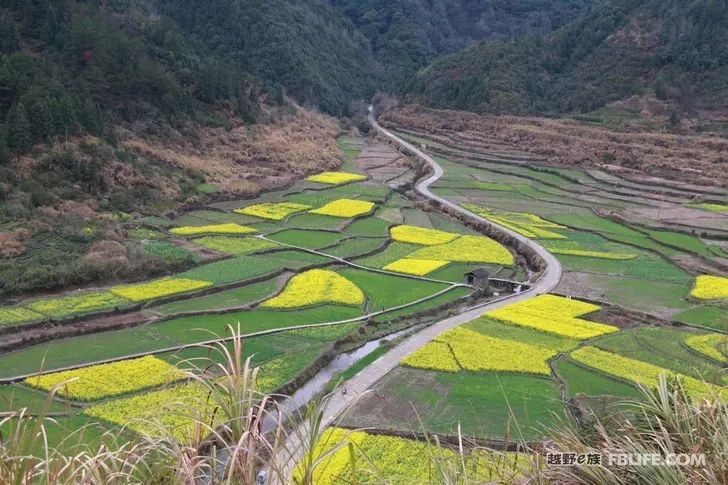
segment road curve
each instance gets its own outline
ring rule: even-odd
[[[421,194],[461,213],[472,219],[495,226],[534,250],[546,262],[546,268],[537,281],[527,290],[518,294],[508,295],[498,298],[484,305],[469,309],[459,314],[440,321],[417,332],[395,347],[346,382],[346,395],[339,390],[331,397],[324,411],[323,427],[329,426],[364,393],[389,372],[398,366],[402,359],[428,343],[443,332],[473,320],[492,310],[551,291],[559,283],[562,273],[562,266],[555,257],[539,244],[513,231],[493,223],[455,204],[432,193],[429,186],[441,178],[444,172],[441,166],[421,150],[380,126],[370,114],[369,121],[375,130],[423,160],[434,170],[433,175],[418,183],[415,188]],[[297,436],[305,436],[300,429],[290,437],[285,447],[289,454],[291,450],[300,451],[301,447],[297,441]],[[289,476],[296,464],[287,455],[284,461]]]

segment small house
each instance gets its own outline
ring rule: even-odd
[[[473,270],[466,273],[466,283],[472,286],[481,288],[489,286],[489,273],[486,269],[482,268],[477,268]]]

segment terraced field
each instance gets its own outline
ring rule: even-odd
[[[142,420],[158,411],[161,402],[181,401],[206,413],[196,386],[186,381],[176,365],[208,353],[203,344],[228,337],[230,324],[247,336],[245,354],[261,367],[258,384],[267,392],[276,391],[307,371],[321,355],[345,341],[350,349],[370,339],[433,318],[451,305],[462,305],[475,289],[465,282],[465,272],[485,264],[496,274],[525,276],[509,249],[443,215],[422,210],[389,187],[381,174],[367,172],[367,167],[356,162],[362,148],[360,139],[342,139],[346,171],[326,173],[303,180],[288,190],[252,200],[225,201],[169,219],[159,216],[133,222],[136,237],[168,252],[204,250],[216,255],[183,272],[154,280],[45,296],[0,308],[4,350],[0,357],[2,413],[26,404],[37,410],[46,392],[55,391],[51,409],[58,410],[58,428],[71,429],[80,419],[102,430]],[[161,418],[185,430],[185,423],[176,421],[174,409],[166,409]],[[401,242],[400,234],[410,231],[420,235],[417,241]],[[144,433],[152,431],[147,425],[127,428],[126,433]],[[406,165],[394,171],[408,172]],[[420,226],[405,223],[414,219]]]
[[[135,234],[152,250],[175,256],[205,254],[190,270],[156,279],[31,298],[0,308],[0,412],[25,406],[36,414],[46,399],[57,420],[49,439],[58,440],[80,425],[89,425],[88,443],[100,442],[103,431],[123,429],[128,436],[155,432],[155,417],[187,439],[192,421],[172,405],[181,403],[215,423],[202,389],[179,370],[210,351],[203,344],[228,340],[230,324],[247,336],[243,354],[261,368],[258,383],[263,392],[294,391],[332,357],[412,325],[447,322],[445,315],[477,314],[477,305],[526,289],[540,277],[539,267],[494,228],[499,226],[540,244],[563,265],[563,278],[550,294],[523,298],[426,338],[417,348],[400,354],[409,341],[376,349],[341,374],[354,389],[385,360],[393,363],[329,434],[355,443],[388,477],[421,472],[414,462],[429,450],[423,443],[398,437],[424,431],[497,443],[505,438],[528,444],[543,438],[559,418],[584,422],[586,417],[610,412],[616,399],[639,396],[638,385],[655,387],[661,375],[679,379],[693,398],[728,394],[725,371],[728,324],[728,216],[721,210],[728,197],[669,182],[650,185],[602,171],[545,166],[518,153],[490,153],[452,133],[426,133],[393,126],[404,139],[428,146],[444,172],[431,191],[492,224],[484,226],[465,221],[410,190],[416,172],[388,144],[348,137],[339,140],[344,156],[342,170],[309,177],[290,188],[251,200],[218,201],[171,219],[157,215],[133,222]],[[339,450],[326,459],[318,484],[349,476],[352,456]],[[503,454],[512,463],[510,480],[518,475],[519,454]],[[474,278],[484,269],[491,281],[484,288]],[[338,390],[334,395],[342,402],[354,399]],[[359,427],[373,428],[377,433],[348,432]],[[483,479],[507,479],[487,471]],[[488,463],[491,456],[471,456]]]

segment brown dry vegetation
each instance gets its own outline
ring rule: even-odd
[[[384,126],[420,130],[477,145],[481,150],[502,151],[506,148],[519,152],[523,151],[542,157],[550,164],[562,166],[595,167],[614,172],[621,171],[654,175],[669,179],[706,185],[728,186],[728,139],[720,136],[703,134],[674,134],[647,130],[619,131],[588,125],[572,120],[529,117],[479,115],[457,111],[427,109],[419,106],[404,106],[383,114],[380,119]]]
[[[249,126],[238,122],[229,130],[221,128],[196,128],[197,136],[195,141],[178,133],[143,139],[135,135],[127,134],[122,146],[148,159],[159,161],[201,173],[207,182],[217,184],[227,193],[242,196],[254,196],[263,191],[287,185],[303,175],[334,168],[340,164],[340,152],[335,139],[339,129],[337,123],[332,118],[296,107],[292,113],[280,114],[274,122]]]

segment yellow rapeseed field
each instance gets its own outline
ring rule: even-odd
[[[140,302],[187,292],[203,289],[213,286],[213,283],[209,281],[196,280],[184,278],[178,278],[170,277],[150,282],[113,287],[111,290],[115,295],[122,297],[134,302]]]
[[[464,327],[458,327],[442,334],[433,341],[404,359],[403,364],[412,367],[451,372],[459,370],[452,365],[453,360],[460,369],[477,372],[490,371],[512,372],[533,374],[550,375],[549,360],[558,354],[557,350],[545,348],[530,344],[488,336]]]
[[[310,213],[344,218],[352,218],[362,216],[371,213],[375,205],[373,202],[353,199],[337,199],[339,200],[332,201],[317,209],[309,211]]]
[[[567,237],[549,229],[566,229],[566,227],[546,220],[537,215],[523,212],[496,212],[484,207],[479,206],[472,204],[464,204],[463,207],[472,212],[497,224],[512,230],[526,237],[544,239],[567,239]]]
[[[435,245],[447,243],[459,237],[459,234],[451,233],[434,229],[420,227],[408,225],[400,225],[391,228],[390,233],[393,239],[401,242],[425,245]]]
[[[435,464],[430,457],[436,456],[449,467],[454,467],[464,464],[468,471],[468,477],[474,483],[520,483],[519,479],[528,463],[527,455],[514,452],[495,453],[491,451],[475,449],[463,456],[446,447],[437,447],[426,442],[394,436],[354,431],[342,428],[328,428],[314,447],[314,460],[322,459],[320,463],[313,472],[313,483],[317,485],[328,485],[350,483],[372,484],[382,482],[381,477],[385,477],[391,483],[423,484],[440,483],[442,479]],[[349,443],[352,443],[356,459],[357,477],[353,476]],[[294,473],[294,482],[302,483],[302,469],[299,464]]]
[[[695,283],[690,295],[697,299],[706,300],[713,300],[728,299],[728,278],[709,275],[701,275],[696,278]]]
[[[224,416],[219,416],[220,410],[213,407],[206,387],[196,383],[176,385],[163,389],[101,403],[85,409],[83,414],[126,427],[139,433],[155,436],[167,436],[171,433],[180,440],[188,441],[193,433],[196,417],[201,421],[209,424],[213,417],[218,424],[224,421]]]
[[[726,353],[728,353],[728,336],[722,334],[712,333],[707,334],[691,336],[685,339],[686,344],[697,351],[714,359],[720,362],[726,362]]]
[[[504,307],[487,313],[487,316],[503,322],[575,339],[583,340],[618,331],[618,328],[614,326],[583,320],[576,317],[599,310],[599,306],[575,300],[554,295],[540,295],[540,296]]]
[[[283,291],[278,295],[262,303],[261,306],[267,308],[279,308],[284,309],[305,307],[327,303],[357,306],[364,304],[365,296],[361,289],[348,279],[333,271],[314,269],[295,275],[287,284]]]
[[[425,260],[404,258],[393,262],[383,267],[384,270],[421,276],[428,274],[448,264],[448,261],[432,260]]]
[[[649,363],[629,358],[591,346],[587,346],[578,349],[571,353],[571,358],[605,373],[642,384],[651,387],[657,387],[660,375],[674,376],[679,378],[688,393],[695,398],[708,397],[714,394],[719,393],[728,398],[728,389],[723,388]]]
[[[412,259],[438,260],[442,261],[459,262],[490,263],[506,266],[510,266],[514,264],[514,259],[509,250],[499,243],[485,236],[463,235],[448,243],[426,247],[418,250],[407,256]]]
[[[184,373],[170,364],[153,356],[146,356],[141,358],[91,366],[67,371],[57,372],[29,378],[24,381],[30,385],[48,391],[62,384],[58,391],[59,395],[74,400],[85,401],[111,397],[162,385],[184,377]]]
[[[45,317],[38,313],[22,307],[6,307],[4,308],[0,308],[0,326],[5,325],[11,325],[29,322],[37,320],[41,320]]]
[[[94,292],[74,295],[53,297],[33,301],[25,305],[29,310],[52,317],[60,318],[99,311],[112,310],[118,307],[129,305],[128,299],[125,299],[108,291],[98,291]]]
[[[313,182],[322,183],[332,185],[340,185],[353,182],[366,180],[368,176],[345,172],[323,172],[318,174],[307,177],[305,180]]]
[[[256,232],[256,229],[238,224],[234,223],[226,223],[224,224],[218,224],[198,226],[183,226],[170,229],[170,233],[181,236],[192,236],[212,234],[224,234],[228,235],[235,234],[248,234]]]
[[[312,206],[291,202],[281,202],[277,203],[262,203],[249,206],[243,208],[235,209],[234,212],[270,220],[282,220],[292,214],[310,209]]]

